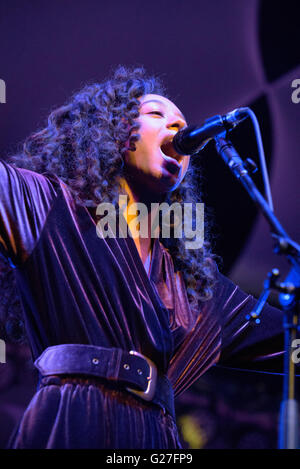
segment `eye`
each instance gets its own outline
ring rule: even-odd
[[[164,117],[163,113],[160,111],[152,111],[147,114],[149,114],[160,115],[158,116]]]

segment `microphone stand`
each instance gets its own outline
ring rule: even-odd
[[[247,163],[242,160],[230,141],[226,139],[227,132],[223,132],[220,136],[215,137],[217,151],[234,175],[243,185],[254,202],[259,208],[270,225],[272,236],[275,241],[274,253],[284,255],[292,266],[292,270],[285,282],[279,284],[278,279],[279,273],[277,269],[273,269],[265,283],[264,291],[261,296],[255,309],[247,318],[259,324],[259,315],[271,289],[275,289],[280,292],[279,299],[284,311],[283,323],[285,342],[284,371],[283,394],[281,405],[279,423],[279,435],[278,448],[283,449],[294,449],[299,448],[299,411],[298,404],[295,398],[295,360],[292,352],[295,342],[297,330],[299,330],[300,302],[300,246],[291,239],[280,223],[249,175],[247,169]]]

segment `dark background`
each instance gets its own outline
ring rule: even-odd
[[[215,114],[221,114],[241,106],[249,106],[255,111],[261,127],[270,177],[276,214],[290,235],[299,242],[300,226],[298,219],[299,208],[300,142],[300,104],[291,103],[292,81],[300,76],[300,10],[298,1],[244,0],[183,0],[142,2],[137,0],[53,0],[49,2],[42,0],[0,0],[0,78],[6,82],[6,104],[0,104],[0,155],[4,158],[18,149],[27,135],[44,125],[50,111],[59,106],[86,83],[104,80],[118,64],[145,66],[148,71],[160,75],[167,86],[169,94],[191,123],[199,123]],[[178,400],[178,422],[185,439],[191,447],[232,448],[276,448],[277,419],[281,388],[281,376],[223,370],[214,368]],[[212,232],[214,249],[223,259],[220,269],[248,292],[259,295],[266,272],[279,265],[283,276],[289,271],[286,263],[274,255],[267,224],[215,152],[213,144],[209,144],[195,163],[201,166],[203,199],[214,224]],[[34,392],[35,379],[28,348],[7,344],[7,364],[0,364],[0,447],[5,446],[8,437]],[[233,133],[232,138],[242,156],[258,160],[251,124],[245,121]],[[259,173],[254,179],[261,188]]]

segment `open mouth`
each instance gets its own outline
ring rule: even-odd
[[[179,155],[176,152],[173,146],[171,141],[169,141],[165,143],[160,146],[163,158],[169,163],[173,163],[175,165],[179,168],[182,167],[177,159]]]

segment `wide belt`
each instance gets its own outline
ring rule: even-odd
[[[128,352],[118,348],[106,348],[92,345],[74,344],[63,344],[49,347],[37,358],[34,364],[39,371],[42,377],[57,375],[84,375],[107,379],[122,384],[126,390],[144,400],[153,402],[169,413],[175,420],[174,397],[173,390],[170,382],[166,375],[158,374],[156,365],[150,359],[136,351],[132,351]]]

